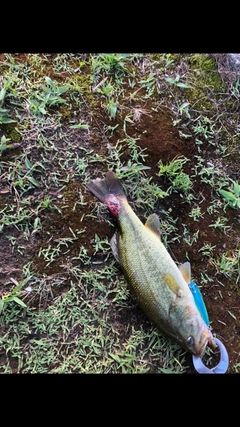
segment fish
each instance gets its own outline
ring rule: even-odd
[[[114,171],[109,170],[103,178],[96,178],[89,181],[86,185],[87,189],[101,202],[105,204],[116,221],[117,229],[110,241],[112,251],[124,274],[131,292],[135,297],[137,303],[146,316],[156,327],[160,332],[174,340],[184,349],[197,357],[202,357],[207,345],[214,349],[217,347],[210,328],[202,318],[188,284],[189,277],[185,277],[186,268],[179,268],[172,258],[161,240],[160,220],[157,214],[153,213],[149,216],[144,224],[135,213],[128,202],[127,197],[121,182]]]

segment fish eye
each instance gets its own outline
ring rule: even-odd
[[[186,341],[188,345],[192,347],[194,344],[194,338],[191,336],[189,336]]]

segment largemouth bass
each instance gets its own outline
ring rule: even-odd
[[[117,218],[119,231],[115,233],[111,241],[111,248],[125,275],[131,291],[135,295],[138,304],[150,321],[162,332],[173,339],[186,350],[197,357],[201,358],[207,345],[213,348],[217,346],[209,327],[204,321],[197,307],[188,285],[190,281],[190,263],[185,263],[179,269],[161,241],[159,217],[155,214],[151,214],[144,225],[136,215],[128,203],[124,190],[119,180],[114,172],[108,171],[104,179],[98,178],[90,181],[86,186],[97,198],[107,206],[113,216]]]

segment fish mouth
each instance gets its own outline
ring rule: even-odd
[[[214,349],[218,346],[217,345],[211,332],[210,329],[204,329],[201,334],[198,347],[194,353],[195,356],[200,358],[202,357],[207,346],[208,344],[210,348]]]
[[[200,346],[202,347],[198,347],[194,353],[194,354],[196,357],[200,357],[200,359],[203,355],[206,348],[208,344],[208,340],[204,340],[206,341]]]

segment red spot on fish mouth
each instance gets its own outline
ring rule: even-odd
[[[120,202],[118,198],[112,194],[111,194],[106,198],[105,202],[108,208],[113,216],[118,216],[120,210],[121,204],[120,206]]]

